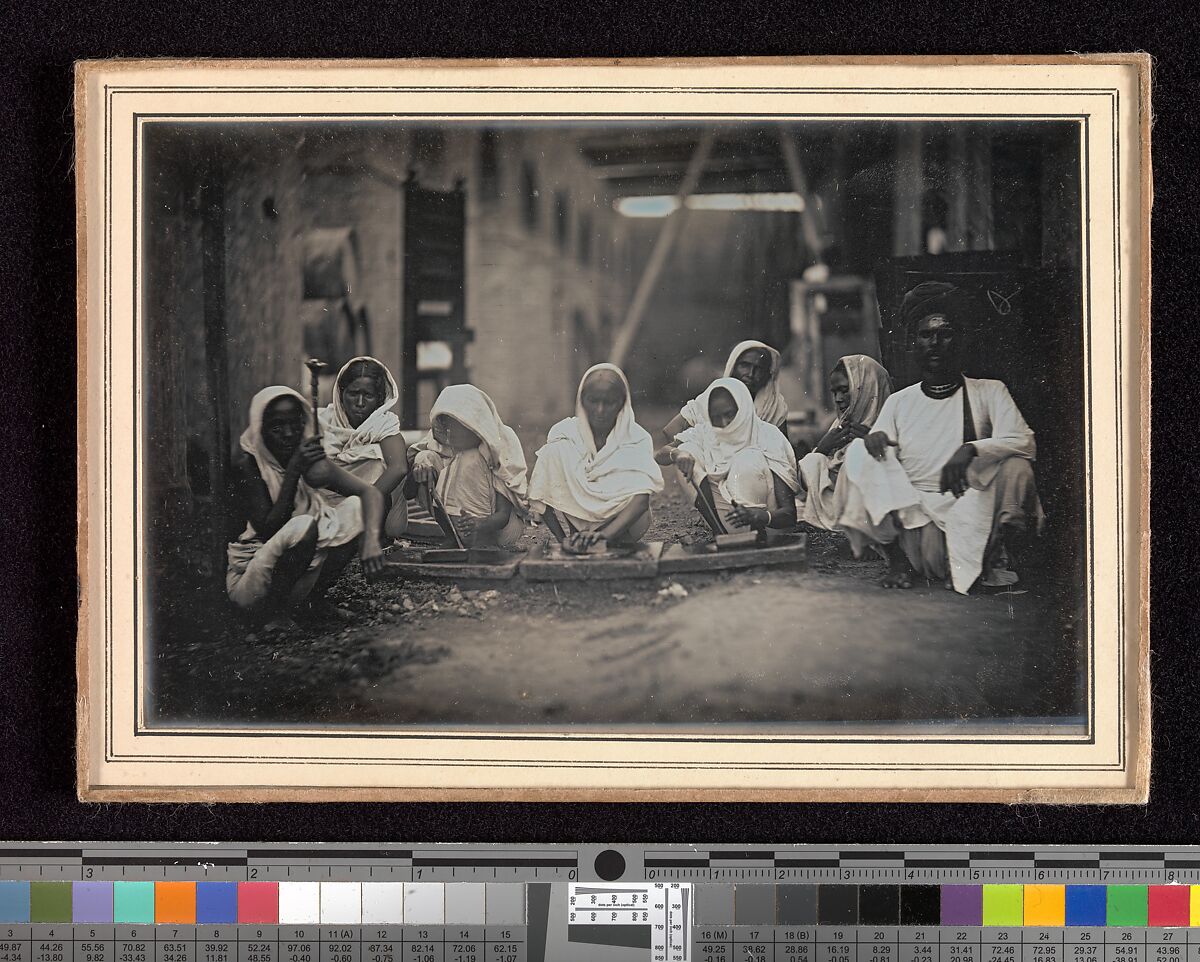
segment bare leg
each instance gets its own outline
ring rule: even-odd
[[[889,565],[889,571],[881,581],[881,587],[886,588],[908,589],[912,586],[915,573],[904,550],[897,540],[881,546]]]
[[[985,553],[983,576],[985,583],[996,586],[995,575],[1005,571],[1015,579],[1013,572],[1025,567],[1033,558],[1031,535],[1039,533],[1044,524],[1044,518],[1036,490],[1032,468],[1028,460],[1012,457],[1002,463],[993,483],[995,491],[995,514],[992,533]],[[1009,579],[1003,577],[1000,584]]]
[[[317,525],[314,520],[301,539],[292,547],[284,551],[273,569],[270,591],[262,603],[262,611],[267,614],[276,614],[291,606],[292,592],[308,571],[315,555],[318,539]]]
[[[388,509],[385,513],[383,543],[386,544],[404,535],[407,530],[408,523],[407,502],[402,489],[397,489],[390,492]]]
[[[358,549],[360,539],[356,538],[350,542],[327,551],[320,569],[314,573],[315,579],[311,587],[303,597],[299,611],[306,620],[321,618],[335,618],[342,621],[348,621],[352,619],[351,613],[332,604],[325,599],[325,593],[341,574]]]
[[[497,547],[499,544],[499,539],[503,529],[489,531],[481,530],[477,524],[471,538],[464,538],[464,541],[468,542],[468,547],[477,547],[481,548],[490,547]],[[476,522],[485,520],[481,518],[474,518]]]
[[[553,508],[547,507],[543,516],[543,520],[548,528],[559,544],[563,543],[567,536],[561,523],[556,513]]]
[[[649,510],[649,501],[634,498],[618,514],[611,523],[621,532],[612,539],[612,543],[619,544],[631,544],[638,540],[631,536],[630,532],[635,529],[639,522]]]
[[[320,573],[310,595],[313,601],[320,601],[328,589],[342,573],[347,564],[355,555],[359,547],[359,539],[355,537],[353,541],[328,550],[321,568]]]

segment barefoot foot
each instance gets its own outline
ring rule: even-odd
[[[915,573],[905,553],[898,544],[892,543],[881,546],[889,565],[889,570],[880,583],[884,589],[908,589],[912,587]]]
[[[355,615],[348,610],[337,606],[325,599],[321,599],[309,602],[303,610],[303,620],[311,622],[332,621],[347,623],[355,621]]]
[[[888,589],[908,589],[912,587],[912,570],[889,570],[880,583],[883,588]]]
[[[263,632],[267,634],[277,633],[284,634],[289,634],[301,630],[299,623],[289,614],[279,614],[267,620],[263,626]]]

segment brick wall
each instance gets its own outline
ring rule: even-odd
[[[579,375],[590,365],[607,359],[611,340],[611,322],[621,316],[631,292],[626,279],[619,275],[611,253],[625,226],[572,142],[553,131],[499,132],[494,197],[485,197],[479,189],[468,192],[467,318],[476,335],[468,354],[473,380],[491,395],[506,418],[533,431],[543,431],[555,421],[572,413]],[[476,155],[460,165],[471,173],[468,182],[480,182],[478,136],[459,145]],[[558,197],[566,198],[565,243],[559,243]],[[538,196],[527,195],[526,172],[533,172]],[[536,225],[528,226],[525,213],[527,203],[536,210]],[[592,333],[580,337],[580,326]]]
[[[530,438],[540,435],[554,421],[571,413],[577,379],[584,367],[606,358],[613,326],[623,313],[631,287],[614,254],[624,242],[624,226],[571,141],[553,131],[497,131],[493,190],[481,192],[481,129],[447,128],[439,145],[410,127],[320,128],[280,125],[269,128],[162,130],[148,144],[147,170],[151,172],[145,228],[147,345],[155,357],[147,367],[148,427],[156,489],[186,491],[188,449],[195,480],[206,484],[207,456],[218,439],[206,371],[203,215],[199,198],[206,173],[197,160],[206,150],[219,157],[224,216],[224,302],[228,437],[232,448],[244,427],[250,397],[264,385],[283,382],[307,393],[305,317],[337,305],[303,300],[304,237],[313,227],[353,230],[358,279],[349,301],[369,314],[372,351],[402,377],[404,179],[412,170],[425,187],[448,189],[461,179],[467,189],[466,259],[467,283],[466,322],[476,335],[467,357],[472,380],[493,396],[506,419]],[[566,198],[565,242],[559,243],[555,200]],[[527,172],[532,172],[538,196],[528,198]],[[538,213],[533,227],[524,220],[527,203]]]

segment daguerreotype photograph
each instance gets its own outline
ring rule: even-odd
[[[307,798],[351,788],[391,797],[496,791],[517,797],[764,792],[776,797],[1047,794],[1135,797],[1145,776],[1143,480],[1146,171],[1144,63],[1104,58],[1043,65],[807,65],[800,62],[619,66],[84,65],[81,69],[81,236],[87,235],[81,447],[86,615],[82,636],[81,792]]]

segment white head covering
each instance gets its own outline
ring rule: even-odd
[[[430,423],[442,414],[454,418],[481,438],[481,447],[492,472],[496,490],[510,500],[516,509],[523,514],[528,513],[527,494],[527,465],[520,442],[513,430],[503,423],[493,402],[488,395],[473,385],[462,384],[448,386],[442,390],[430,411]],[[441,445],[430,432],[413,446],[418,451],[431,451],[446,459],[455,457],[453,449]]]
[[[706,475],[725,476],[733,456],[747,448],[763,452],[773,473],[786,483],[793,492],[799,488],[794,450],[778,428],[758,417],[749,390],[743,382],[735,378],[723,377],[713,382],[694,402],[698,418],[697,423],[676,436],[683,448],[696,457]],[[722,428],[713,426],[709,412],[709,403],[713,392],[720,388],[728,391],[736,403],[737,413],[730,424]]]
[[[858,354],[841,357],[834,369],[839,366],[845,370],[849,384],[850,402],[845,414],[839,414],[832,427],[840,427],[849,423],[858,423],[869,427],[873,426],[885,401],[893,391],[889,373],[878,361],[866,355]],[[831,464],[840,464],[845,457],[845,446],[834,453],[830,458]]]
[[[776,426],[787,421],[788,405],[778,387],[778,381],[781,365],[781,355],[779,351],[763,342],[755,340],[746,340],[735,345],[728,357],[723,374],[725,378],[733,377],[733,372],[739,359],[746,351],[754,349],[765,351],[769,356],[771,367],[769,379],[753,399],[755,412],[760,419]],[[680,413],[688,423],[694,425],[705,415],[700,412],[700,397],[685,404]]]
[[[664,486],[660,468],[654,460],[653,442],[649,434],[636,423],[628,381],[621,369],[607,362],[588,368],[577,388],[575,416],[558,422],[549,431],[546,444],[539,450],[530,485],[530,498],[536,508],[547,505],[586,522],[601,522],[613,517],[636,495],[658,493]],[[602,448],[598,450],[582,400],[584,386],[592,375],[605,370],[619,379],[625,390],[624,404]]]
[[[312,437],[311,407],[300,393],[287,386],[272,386],[263,389],[254,395],[250,405],[248,425],[240,437],[239,447],[255,460],[259,473],[267,486],[272,502],[278,498],[282,489],[285,468],[268,449],[262,437],[263,418],[270,404],[280,398],[289,397],[298,402],[304,412],[305,422],[304,438]],[[319,542],[330,539],[341,523],[335,510],[321,495],[319,490],[313,488],[301,477],[297,485],[292,517],[307,514],[318,519]],[[240,541],[255,541],[260,540],[252,525],[248,526],[241,536]]]
[[[377,359],[367,356],[359,356],[350,360],[340,369],[334,383],[332,403],[320,409],[318,415],[322,429],[322,440],[327,456],[340,463],[351,464],[367,460],[383,460],[383,455],[380,443],[383,439],[399,435],[401,431],[399,419],[393,409],[399,401],[398,386],[389,369]],[[385,399],[356,429],[352,426],[342,401],[342,378],[351,367],[360,362],[372,362],[382,371],[385,379]]]
[[[781,355],[779,351],[763,342],[755,340],[746,340],[736,345],[732,350],[727,360],[724,372],[724,377],[731,377],[735,367],[742,354],[751,349],[758,349],[767,352],[771,365],[769,379],[754,398],[755,412],[760,419],[770,424],[777,425],[786,419],[788,412],[788,406],[778,387],[778,382],[781,366]]]

